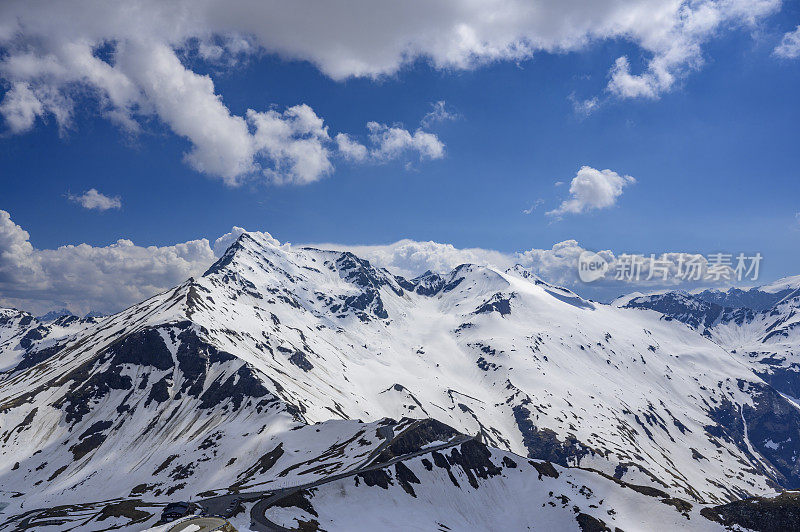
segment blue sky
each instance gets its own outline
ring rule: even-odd
[[[444,145],[443,158],[422,157],[412,149],[394,157],[357,162],[333,157],[334,170],[309,184],[280,184],[262,176],[245,176],[236,187],[201,173],[182,159],[192,145],[161,112],[137,116],[140,130],[134,134],[109,120],[97,93],[71,86],[72,117],[64,127],[44,111],[26,131],[12,131],[8,124],[0,141],[0,205],[39,251],[82,242],[102,248],[124,237],[142,246],[166,246],[203,237],[213,240],[236,226],[269,232],[281,241],[379,244],[408,239],[511,252],[549,247],[572,238],[588,249],[649,254],[669,251],[763,253],[763,280],[800,273],[800,180],[798,143],[800,59],[776,56],[774,49],[800,22],[798,6],[788,3],[759,18],[756,25],[719,28],[702,40],[701,66],[680,68],[673,85],[659,89],[658,97],[621,97],[609,89],[610,66],[621,56],[629,57],[632,72],[644,71],[654,54],[638,41],[619,37],[600,39],[566,52],[537,51],[522,59],[495,59],[474,67],[441,66],[425,56],[400,65],[396,73],[334,80],[324,67],[265,50],[238,58],[236,65],[211,63],[190,54],[178,54],[187,70],[213,78],[214,89],[232,115],[307,104],[334,134],[342,131],[368,147],[367,122],[401,126],[412,134],[439,100],[454,117],[424,128]],[[634,177],[610,206],[560,216],[546,215],[568,197],[570,182],[583,165]],[[71,199],[90,189],[121,200],[121,208],[87,209]],[[574,102],[597,97],[600,106],[588,115],[575,110]],[[7,98],[16,80],[6,73],[2,90]]]

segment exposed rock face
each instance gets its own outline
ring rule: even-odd
[[[402,456],[416,452],[433,443],[440,442],[447,442],[460,434],[452,427],[433,419],[426,419],[412,424],[408,428],[404,428],[402,432],[394,437],[391,443],[376,459],[376,463],[385,462],[396,456]],[[412,420],[404,419],[400,423],[409,424]]]
[[[780,532],[800,530],[800,493],[783,493],[775,497],[758,497],[729,503],[711,508],[704,508],[701,513],[704,517],[722,524],[731,529],[745,529],[760,532]]]

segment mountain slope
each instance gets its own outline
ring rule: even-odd
[[[622,302],[624,307],[656,310],[667,317],[685,323],[737,356],[757,374],[781,392],[793,398],[800,397],[800,292],[795,286],[797,282],[796,278],[787,278],[766,287],[749,289],[750,293],[778,295],[774,304],[762,310],[749,307],[725,307],[707,301],[705,292],[690,294],[682,292],[668,292],[646,296],[627,298]]]
[[[349,253],[283,246],[263,234],[245,233],[206,274],[63,338],[51,354],[32,366],[13,371],[0,384],[0,489],[25,492],[26,507],[133,495],[159,498],[192,496],[207,490],[313,478],[352,467],[380,445],[378,419],[434,418],[500,449],[561,464],[591,467],[635,484],[647,484],[683,498],[717,503],[800,483],[791,454],[800,451],[800,413],[729,352],[676,321],[664,321],[659,314],[592,303],[516,269],[505,272],[464,264],[446,275],[428,274],[412,281],[399,278]],[[788,444],[775,450],[766,434],[778,423]]]

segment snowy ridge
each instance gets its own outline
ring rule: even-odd
[[[769,293],[775,293],[787,290],[796,290],[800,289],[800,275],[796,275],[779,279],[778,280],[763,286],[759,287],[759,290]]]

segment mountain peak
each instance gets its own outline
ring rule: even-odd
[[[236,257],[245,254],[259,253],[268,250],[273,250],[281,247],[282,245],[278,240],[272,237],[269,233],[253,231],[245,231],[240,233],[230,245],[225,250],[217,261],[209,267],[203,275],[204,277],[220,271],[233,262]]]

